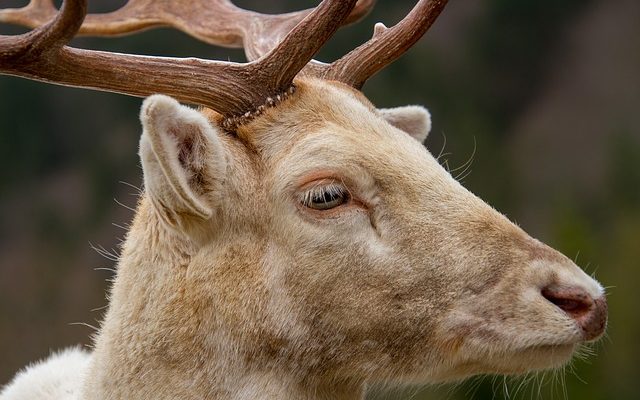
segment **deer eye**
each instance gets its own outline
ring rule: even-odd
[[[335,183],[329,183],[331,184],[319,185],[309,189],[305,192],[301,203],[306,207],[316,210],[322,211],[332,209],[344,204],[347,203],[350,197],[348,192],[343,185]]]

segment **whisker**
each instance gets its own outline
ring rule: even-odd
[[[447,143],[447,139],[446,135],[443,130],[442,132],[443,140],[443,144],[436,158],[436,160],[440,160],[439,159],[443,154]]]
[[[107,259],[111,261],[116,262],[119,260],[119,256],[117,252],[113,249],[111,249],[111,251],[106,250],[103,246],[100,245],[96,246],[89,242],[89,244],[90,248],[97,252],[98,254]]]
[[[459,176],[465,172],[472,165],[477,149],[477,142],[475,136],[473,137],[474,145],[472,153],[465,163],[454,169],[450,172],[455,172],[461,169],[463,169],[463,171],[457,176]]]
[[[119,205],[133,212],[137,211],[133,208],[122,203],[115,198],[113,198],[114,202]]]
[[[455,172],[459,170],[467,167],[473,162],[476,152],[477,149],[476,140],[474,136],[474,147],[470,156],[464,163],[457,167],[451,170],[451,172]]]
[[[461,177],[456,177],[455,179],[462,183],[464,180],[465,179],[470,175],[473,170],[471,169],[469,169],[465,175]]]
[[[115,268],[101,267],[97,267],[93,269],[95,270],[93,271],[106,271],[110,272],[115,273],[117,272]]]
[[[99,328],[96,327],[87,323],[83,322],[71,322],[73,323],[68,323],[68,325],[72,325],[83,326],[90,328],[95,331],[99,331]]]
[[[139,187],[133,184],[129,183],[125,181],[119,181],[119,183],[127,186],[132,188],[137,191],[136,192],[134,195],[140,196],[141,195],[144,193],[141,187]]]
[[[510,396],[507,383],[506,376],[503,376],[502,383],[503,381],[503,394],[506,399],[510,399]]]
[[[566,366],[562,368],[561,375],[561,381],[563,397],[563,400],[569,400],[568,392],[567,388],[566,379]]]
[[[120,225],[116,223],[112,223],[112,225],[123,230],[128,231],[130,227],[130,224]]]

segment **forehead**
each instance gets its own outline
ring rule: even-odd
[[[345,155],[356,154],[360,156],[366,153],[378,158],[382,152],[391,155],[395,153],[410,153],[424,157],[425,153],[423,146],[401,131],[387,123],[380,115],[371,102],[360,92],[343,84],[316,79],[306,79],[296,82],[298,88],[291,98],[275,107],[238,130],[238,136],[261,153],[263,160],[268,163],[282,157],[284,153],[305,153],[309,155],[318,152],[336,151]]]
[[[318,80],[305,80],[297,83],[298,89],[293,97],[262,115],[239,132],[239,136],[244,136],[255,148],[265,166],[272,174],[293,177],[320,170],[331,170],[344,171],[349,174],[366,173],[375,176],[376,180],[412,179],[420,177],[422,181],[429,171],[439,167],[436,162],[422,145],[405,133],[387,123],[379,114],[374,106],[359,92],[341,85]]]
[[[318,130],[329,124],[333,124],[354,131],[356,127],[370,128],[377,116],[377,112],[374,106],[359,92],[347,86],[334,82],[308,78],[296,81],[297,90],[285,101],[272,108],[268,108],[267,111],[249,123],[240,127],[237,132],[239,137],[267,150],[272,148],[276,149],[283,146],[278,146],[280,142],[288,143],[298,141],[307,134]]]

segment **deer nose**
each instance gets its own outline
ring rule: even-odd
[[[576,287],[569,287],[556,285],[552,285],[545,288],[541,291],[542,296],[562,310],[569,316],[574,319],[582,331],[584,340],[587,341],[593,340],[601,336],[605,329],[607,320],[607,303],[604,294],[595,299],[583,289]]]

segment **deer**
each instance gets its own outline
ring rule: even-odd
[[[419,106],[378,109],[359,91],[368,78],[396,59],[421,38],[445,7],[447,0],[419,0],[405,18],[390,28],[377,23],[371,39],[330,64],[312,58],[340,26],[359,20],[373,5],[373,1],[324,0],[313,9],[278,15],[266,15],[238,8],[226,0],[131,1],[112,13],[87,16],[87,0],[65,0],[58,12],[50,0],[33,0],[25,8],[0,10],[0,20],[33,28],[23,35],[0,36],[0,73],[56,84],[145,97],[140,114],[142,129],[139,149],[144,185],[109,294],[109,305],[91,350],[68,349],[20,372],[0,395],[3,399],[362,399],[371,384],[429,384],[457,381],[479,374],[515,375],[563,366],[583,343],[599,340],[607,326],[607,304],[603,287],[562,254],[532,237],[465,188],[445,170],[423,144],[432,126],[429,111]],[[76,35],[112,36],[132,33],[157,26],[171,26],[213,45],[245,48],[247,63],[131,55],[73,48],[67,44]]]

